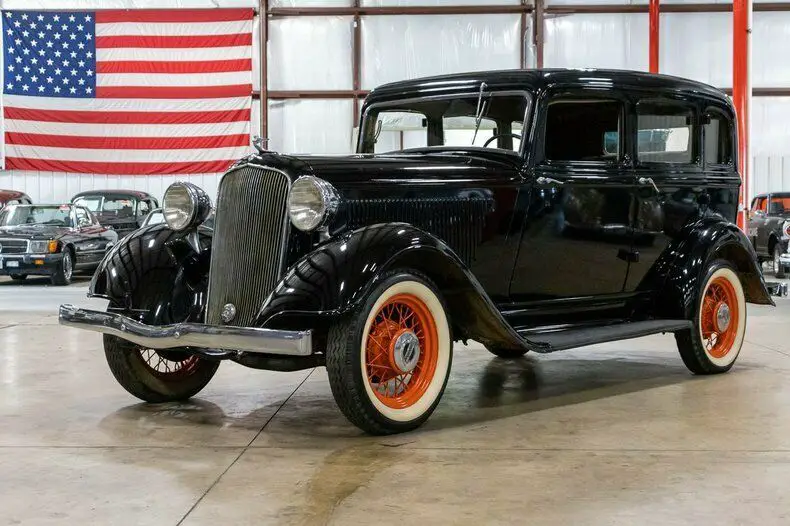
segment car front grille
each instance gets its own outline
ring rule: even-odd
[[[7,239],[0,239],[0,255],[17,254],[25,254],[28,250],[29,243],[27,240]]]
[[[250,326],[263,302],[274,288],[284,272],[285,247],[290,226],[287,211],[287,202],[290,189],[290,180],[282,171],[247,165],[229,172],[222,179],[218,192],[215,224],[213,236],[206,322],[213,325],[223,324],[221,313],[227,303],[236,307],[236,317],[227,324],[238,326]]]

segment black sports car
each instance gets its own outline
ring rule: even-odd
[[[11,205],[0,211],[0,275],[9,275],[15,280],[24,280],[29,275],[48,275],[54,285],[69,285],[74,269],[93,269],[98,265],[109,248],[117,242],[118,234],[112,230],[100,225],[96,217],[85,207],[64,204],[60,205]]]

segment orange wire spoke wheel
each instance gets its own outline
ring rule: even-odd
[[[168,355],[152,349],[141,349],[140,352],[144,364],[154,375],[164,380],[173,380],[189,376],[196,369],[200,359],[197,355],[192,355],[188,356],[183,359],[173,359]]]
[[[705,293],[702,303],[700,315],[700,328],[704,347],[708,354],[714,358],[720,359],[724,357],[732,350],[737,336],[740,317],[738,298],[734,285],[727,279],[720,276],[711,281]]]
[[[370,387],[378,399],[386,406],[395,409],[402,409],[410,407],[419,401],[428,389],[435,374],[439,357],[439,341],[437,327],[429,308],[420,298],[412,294],[404,293],[395,295],[382,305],[376,314],[368,332],[365,348],[365,370]]]

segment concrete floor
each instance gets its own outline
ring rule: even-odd
[[[778,309],[750,306],[747,342],[731,374],[704,378],[690,376],[680,360],[671,336],[658,336],[507,362],[495,359],[479,346],[456,346],[452,377],[440,406],[428,424],[417,432],[386,438],[366,437],[345,421],[333,402],[324,369],[293,373],[269,373],[224,363],[210,385],[189,404],[141,405],[116,384],[105,364],[99,336],[57,326],[56,307],[61,301],[88,305],[85,279],[67,288],[51,288],[41,281],[17,285],[0,279],[0,524],[212,524],[430,524],[663,524],[790,524],[790,360],[790,299],[777,299]]]

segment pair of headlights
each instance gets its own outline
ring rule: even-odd
[[[337,210],[339,203],[339,196],[331,184],[321,179],[311,176],[302,176],[295,181],[291,189],[288,205],[289,218],[295,227],[303,231],[311,231],[327,224]],[[178,182],[171,185],[165,193],[163,201],[163,213],[166,223],[172,230],[181,231],[198,226],[207,218],[211,210],[211,201],[207,194],[199,187],[191,183]]]

